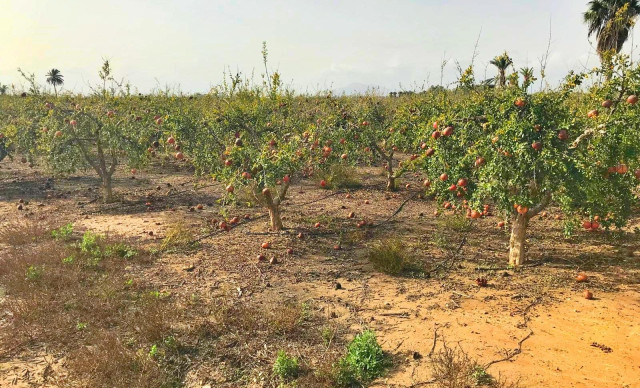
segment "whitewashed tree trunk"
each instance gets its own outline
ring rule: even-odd
[[[517,214],[513,221],[510,240],[509,251],[509,264],[513,266],[519,266],[525,263],[526,259],[525,245],[526,235],[526,231],[529,219],[528,215]]]

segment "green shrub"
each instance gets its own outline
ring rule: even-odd
[[[374,332],[370,330],[366,330],[356,336],[348,346],[347,353],[343,358],[339,360],[335,368],[335,374],[334,379],[337,386],[342,387],[350,387],[363,385],[382,375],[387,367],[388,362],[383,352],[381,347],[378,343]]]
[[[472,368],[471,377],[476,385],[480,386],[485,385],[485,386],[493,384],[494,380],[492,376],[480,365],[476,365]]]
[[[87,253],[94,257],[98,257],[102,255],[102,251],[99,243],[103,240],[101,236],[87,230],[83,235],[80,244],[79,242],[79,247],[82,252]]]
[[[73,224],[71,223],[67,223],[69,224],[64,225],[57,229],[55,229],[51,231],[51,235],[54,239],[63,240],[67,239],[72,235],[73,231]]]
[[[273,372],[283,380],[287,380],[292,379],[298,376],[299,372],[299,366],[298,359],[294,357],[289,356],[282,350],[280,350],[274,363],[273,368]]]
[[[118,257],[124,259],[131,259],[137,256],[138,254],[137,250],[126,244],[122,243],[115,243],[117,244],[109,245],[106,249],[105,254],[110,257]]]

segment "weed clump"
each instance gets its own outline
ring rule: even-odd
[[[481,386],[495,388],[518,388],[518,383],[511,383],[495,378],[487,372],[486,367],[480,364],[461,349],[448,347],[445,343],[442,349],[431,357],[432,374],[436,386],[440,388],[456,388],[479,387]]]
[[[326,181],[326,188],[333,189],[347,189],[345,188],[353,189],[361,187],[362,185],[357,173],[357,171],[354,167],[341,164],[333,164],[317,172],[318,181]]]
[[[405,243],[399,239],[392,238],[377,242],[370,247],[366,257],[376,270],[392,275],[397,275],[408,271],[419,270],[418,266],[415,260],[411,258],[407,251]]]
[[[295,357],[289,356],[284,350],[280,350],[277,355],[276,361],[274,362],[273,369],[274,374],[278,376],[280,379],[285,381],[293,379],[298,376],[300,369],[298,359]]]
[[[366,330],[356,336],[347,347],[347,354],[336,363],[334,375],[335,384],[339,387],[355,387],[364,385],[370,382],[376,378],[382,376],[389,363],[383,352],[381,347],[378,343],[374,332],[370,330]]]
[[[160,247],[161,251],[186,251],[197,248],[197,243],[193,243],[194,232],[182,222],[178,222],[169,226],[167,230],[164,238]]]
[[[51,235],[54,239],[61,240],[66,240],[70,238],[72,236],[74,228],[72,223],[69,223],[51,231]]]

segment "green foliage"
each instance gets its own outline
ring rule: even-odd
[[[44,266],[38,266],[30,265],[27,269],[25,275],[26,279],[30,281],[34,281],[38,280],[43,276],[44,272]]]
[[[492,376],[480,365],[477,365],[472,368],[471,377],[475,382],[476,385],[481,386],[486,386],[492,384],[494,380]]]
[[[323,327],[321,331],[321,335],[323,342],[326,347],[330,346],[334,339],[336,334],[334,329],[330,327]]]
[[[90,231],[86,231],[83,235],[81,240],[78,245],[81,251],[88,254],[94,258],[100,258],[102,255],[102,249],[101,244],[103,240],[103,237]]]
[[[112,257],[118,257],[124,259],[131,259],[137,256],[138,254],[137,250],[128,245],[124,243],[115,243],[117,244],[108,245],[105,250],[105,255]]]
[[[158,357],[160,351],[159,350],[158,346],[155,344],[153,344],[148,354],[150,358],[154,358]]]
[[[351,387],[365,384],[382,375],[388,366],[388,360],[385,356],[380,345],[378,343],[374,332],[370,330],[366,330],[356,336],[347,347],[347,353],[343,358],[339,360],[335,367],[335,381],[337,386],[342,387]]]
[[[300,315],[299,322],[297,323],[301,323],[305,321],[309,321],[312,317],[312,309],[310,303],[306,302],[301,303],[300,311]]]
[[[298,359],[294,357],[290,356],[284,351],[280,350],[277,355],[276,359],[273,366],[273,373],[283,380],[290,380],[298,376],[300,369]]]
[[[534,69],[527,67],[516,70],[507,52],[492,60],[498,71],[498,84],[505,86],[510,72],[511,87],[489,88],[473,86],[473,68],[460,69],[461,87],[451,90],[436,87],[420,93],[401,93],[388,98],[371,94],[359,96],[335,96],[330,93],[299,95],[281,85],[281,75],[268,69],[266,44],[263,48],[265,71],[262,82],[254,83],[239,73],[225,77],[225,83],[204,96],[188,97],[161,92],[151,96],[132,96],[115,79],[110,65],[106,62],[99,75],[101,83],[90,97],[66,95],[56,99],[36,93],[25,98],[6,96],[0,97],[0,151],[4,156],[11,150],[46,161],[54,172],[63,174],[89,167],[102,179],[105,199],[110,198],[111,175],[120,162],[138,167],[156,158],[174,160],[179,146],[182,160],[175,163],[192,165],[197,174],[208,175],[230,188],[220,202],[223,206],[239,202],[263,205],[279,211],[286,201],[288,183],[305,178],[327,181],[329,188],[351,187],[359,183],[352,168],[358,164],[384,166],[390,190],[395,180],[410,171],[420,170],[428,176],[427,194],[456,211],[481,210],[490,203],[492,212],[506,219],[519,217],[514,208],[528,209],[527,219],[549,203],[556,205],[570,218],[594,219],[598,215],[602,228],[619,228],[625,225],[637,196],[638,179],[633,175],[640,166],[640,148],[636,129],[640,122],[638,105],[625,102],[629,95],[640,93],[640,68],[624,56],[610,56],[602,67],[586,73],[570,72],[557,89],[532,94],[530,86],[535,79]],[[460,188],[457,183],[462,177],[469,183]],[[174,243],[170,238],[164,243],[166,248]],[[607,100],[610,107],[602,108],[602,102]],[[600,114],[587,116],[595,108]]]
[[[51,236],[55,239],[61,240],[65,240],[72,236],[73,230],[73,223],[69,223],[65,225],[64,225],[57,229],[52,230],[51,232]]]
[[[460,71],[460,76],[458,80],[458,86],[462,88],[472,88],[475,84],[475,79],[474,74],[473,65],[469,65],[464,71]]]

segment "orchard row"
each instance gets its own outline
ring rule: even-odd
[[[397,97],[316,95],[304,97],[283,91],[265,93],[261,88],[241,88],[232,92],[193,97],[103,95],[92,97],[0,97],[0,159],[11,149],[33,161],[43,160],[55,173],[69,173],[81,168],[92,168],[102,181],[104,201],[112,200],[112,177],[119,164],[128,164],[134,173],[155,157],[169,155],[224,184],[229,202],[234,200],[241,187],[247,187],[255,200],[269,211],[271,229],[283,229],[281,210],[289,187],[295,180],[313,177],[317,171],[337,165],[381,165],[386,169],[387,190],[395,190],[403,174],[416,171],[426,174],[423,190],[445,208],[465,211],[473,220],[487,214],[489,204],[511,224],[509,262],[514,265],[523,264],[526,231],[529,221],[553,203],[569,216],[567,228],[581,224],[589,230],[624,226],[635,204],[640,176],[640,115],[637,104],[640,91],[640,69],[619,58],[614,67],[585,74],[570,74],[558,89],[528,94],[527,85],[496,89],[478,88],[434,91]],[[319,187],[332,189],[331,181],[321,180]]]

